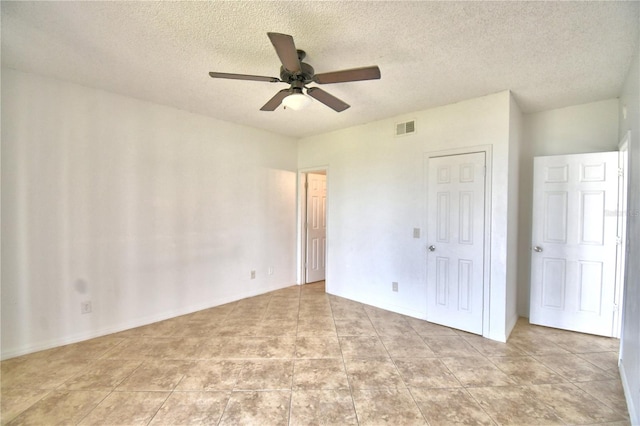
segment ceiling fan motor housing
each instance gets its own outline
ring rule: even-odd
[[[306,84],[312,82],[315,74],[313,67],[306,63],[302,62],[300,64],[300,71],[295,73],[291,73],[282,66],[280,68],[280,78],[283,82],[290,83],[300,81]]]

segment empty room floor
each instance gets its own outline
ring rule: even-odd
[[[505,344],[326,294],[323,283],[292,287],[112,335],[3,361],[1,365],[1,424],[208,425],[300,425],[323,424],[345,425],[482,424],[630,424],[617,368],[618,340],[534,326],[522,318]]]

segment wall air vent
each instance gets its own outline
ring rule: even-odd
[[[415,120],[405,122],[399,123],[396,124],[395,136],[403,136],[411,134],[414,134],[416,131]]]

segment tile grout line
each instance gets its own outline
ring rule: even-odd
[[[292,364],[291,383],[290,390],[289,409],[288,420],[287,424],[290,426],[291,424],[291,417],[293,406],[293,385],[295,378],[295,370],[297,358],[297,350],[298,334],[300,318],[300,309],[302,294],[302,284],[300,284],[298,290],[297,306],[296,327],[296,332],[294,341],[294,345],[292,357]]]
[[[426,424],[428,425],[430,424],[425,414],[420,407],[414,396],[410,386],[406,383],[404,379],[397,366],[396,362],[389,351],[389,350],[382,340],[381,338],[380,340],[388,354],[390,359],[394,366],[399,376],[406,388],[411,398],[418,410],[421,414]],[[412,326],[408,324],[411,329],[415,331]],[[377,330],[375,331],[379,334]],[[375,324],[374,327],[375,330]]]
[[[355,404],[355,399],[353,395],[353,388],[348,372],[346,365],[344,354],[341,342],[340,337],[337,330],[338,330],[335,317],[333,310],[333,305],[329,298],[329,304],[331,312],[331,316],[333,321],[336,332],[336,337],[340,350],[340,356],[347,381],[349,388],[349,392],[353,409],[355,415],[355,419],[358,425],[360,424],[359,416]]]
[[[233,385],[229,391],[229,397],[228,397],[225,405],[220,414],[220,416],[216,424],[219,425],[224,417],[224,415],[229,406],[234,390],[237,385],[238,380],[246,364],[246,360],[242,358],[231,358],[235,361],[238,361],[241,365],[239,368]],[[224,317],[220,323],[225,324],[232,313],[232,312],[236,310],[238,306],[236,300],[232,309],[224,315]],[[215,359],[223,361],[229,358],[215,358]],[[222,336],[216,336],[219,337],[224,337]]]
[[[420,408],[409,386],[405,381],[387,347],[384,343],[379,332],[366,309],[365,308],[365,313],[369,319],[376,333],[378,339],[385,349],[390,360],[394,367],[397,374],[404,385],[415,406],[425,422],[425,424],[429,425],[429,422],[423,412]],[[411,325],[407,321],[407,324],[411,329],[415,331]]]
[[[88,411],[86,415],[81,418],[77,423],[78,425],[86,418],[111,395],[115,392],[116,388],[122,384],[123,382],[137,371],[143,363],[142,360],[139,365],[135,368],[125,377],[112,387],[112,388],[92,409]],[[92,365],[95,365],[95,361],[101,360],[107,354],[113,350],[117,347],[123,345],[126,340],[129,340],[125,338],[122,341],[105,351],[101,356],[96,359],[92,359],[90,364],[81,372],[68,379],[57,387],[54,391],[59,389],[63,384],[72,379],[80,376],[84,372],[88,370]],[[69,389],[64,389],[68,391],[74,391]],[[108,357],[103,359],[109,359]],[[48,395],[52,392],[50,392],[46,395]]]
[[[147,423],[147,426],[150,424],[160,411],[174,392],[179,383],[184,379],[184,374],[182,377],[174,387],[168,394],[164,400],[159,406],[153,414]]]

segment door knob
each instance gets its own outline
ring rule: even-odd
[[[428,250],[432,252],[435,251],[436,247],[434,245],[430,245],[428,248]]]
[[[543,252],[543,251],[542,247],[538,246],[536,246],[532,249],[536,252]]]

